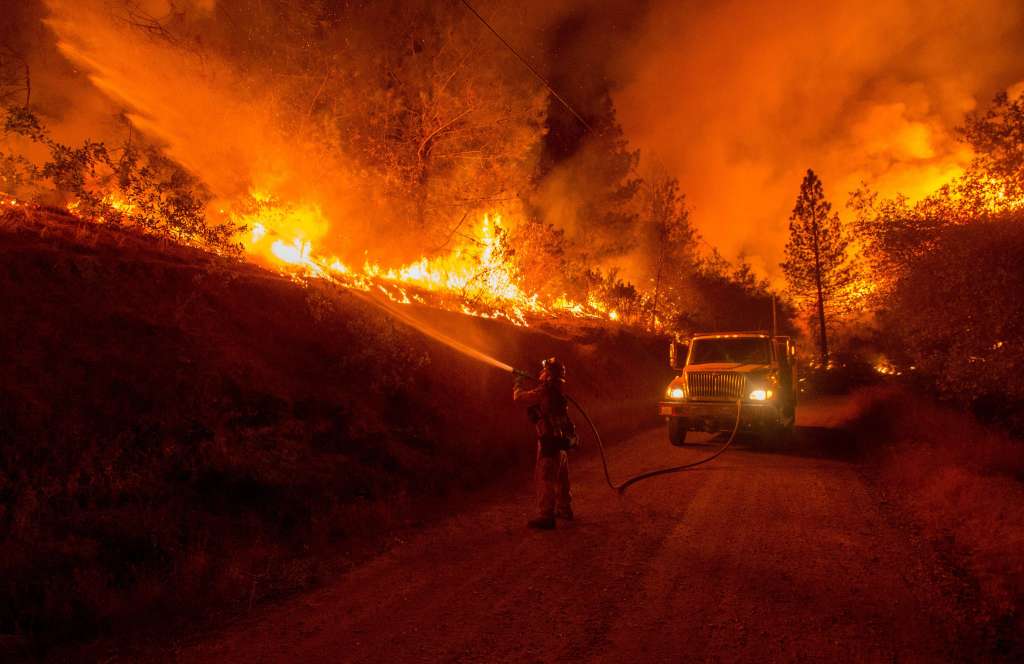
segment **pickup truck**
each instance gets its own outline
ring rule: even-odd
[[[737,410],[736,401],[740,402],[740,430],[757,433],[768,438],[785,439],[793,432],[797,400],[797,369],[795,347],[789,337],[777,336],[756,332],[696,334],[685,343],[671,343],[669,352],[671,368],[681,373],[667,387],[664,400],[659,403],[659,414],[667,419],[670,444],[683,446],[689,431],[717,432],[734,428]]]

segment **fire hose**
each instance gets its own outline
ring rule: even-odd
[[[358,297],[390,314],[390,315],[430,337],[469,357],[528,380],[539,382],[538,378],[526,371],[517,369],[435,329],[389,302],[362,293],[354,292]],[[712,461],[725,452],[732,444],[738,431],[743,403],[739,400],[736,401],[736,417],[733,429],[727,441],[712,454],[695,462],[647,471],[628,478],[616,485],[611,478],[608,466],[606,453],[601,436],[596,426],[579,402],[566,394],[566,400],[578,410],[591,429],[598,444],[606,483],[612,489],[621,492],[633,484],[644,479],[688,470]]]
[[[733,443],[737,434],[741,418],[742,402],[739,398],[736,402],[736,415],[734,425],[728,439],[713,453],[699,460],[689,463],[646,471],[627,478],[617,485],[612,481],[607,461],[607,457],[604,445],[598,429],[585,410],[576,399],[569,395],[564,395],[567,401],[577,409],[590,428],[598,445],[606,482],[611,489],[622,493],[630,486],[642,480],[657,476],[671,474],[688,470],[707,463],[722,455]],[[513,374],[539,383],[537,378],[525,371],[518,369],[514,369]]]

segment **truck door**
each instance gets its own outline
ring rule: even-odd
[[[779,374],[779,386],[786,405],[791,408],[795,408],[796,402],[796,383],[795,350],[794,346],[788,337],[775,338],[775,351]]]

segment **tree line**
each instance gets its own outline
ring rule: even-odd
[[[808,322],[816,343],[818,362],[827,366],[832,356],[831,336],[837,336],[847,348],[863,341],[898,364],[904,373],[913,373],[951,398],[973,405],[980,412],[1021,427],[1020,406],[1024,400],[1024,220],[1024,98],[999,94],[985,111],[969,115],[958,134],[974,151],[974,158],[963,174],[916,203],[902,196],[884,199],[865,185],[851,194],[847,204],[852,219],[844,225],[825,197],[822,182],[811,169],[804,178],[790,220],[790,233],[783,266],[792,299]]]

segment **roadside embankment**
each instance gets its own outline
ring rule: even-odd
[[[338,553],[415,520],[441,505],[457,510],[460,497],[530,466],[533,454],[531,425],[511,400],[512,376],[478,363],[408,328],[352,294],[321,283],[302,285],[251,265],[58,216],[0,217],[0,453],[0,631],[10,642],[73,641],[211,610],[245,608],[263,598],[313,585],[335,571]],[[611,439],[655,422],[653,405],[669,378],[661,341],[622,329],[551,323],[542,331],[443,312],[415,312],[454,337],[515,366],[536,370],[540,358],[557,354],[568,365],[570,389]]]
[[[1003,432],[984,427],[962,412],[945,409],[901,387],[873,387],[855,393],[858,413],[848,425],[861,452],[878,463],[880,484],[913,518],[925,535],[942,549],[948,549],[970,575],[983,602],[983,611],[975,618],[1009,657],[1022,655],[1024,627],[1024,493],[1024,445]]]

